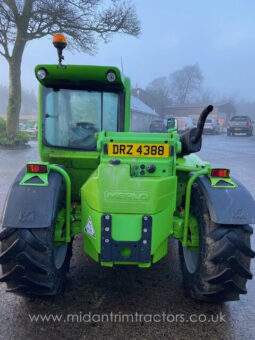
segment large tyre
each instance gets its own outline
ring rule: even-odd
[[[51,228],[37,229],[25,229],[3,228],[0,234],[0,263],[2,266],[2,274],[0,281],[7,283],[7,291],[14,292],[20,295],[32,296],[36,295],[41,296],[46,296],[55,295],[60,292],[67,272],[69,267],[72,250],[72,243],[66,244],[56,247],[54,242],[55,224]]]
[[[246,287],[246,283],[248,279],[252,279],[252,275],[250,271],[250,262],[251,258],[255,257],[255,252],[250,249],[250,237],[253,231],[249,225],[223,225],[217,224],[211,221],[205,198],[202,193],[197,184],[194,184],[192,191],[191,204],[191,213],[197,218],[199,231],[199,248],[198,253],[183,247],[180,243],[180,252],[181,266],[183,274],[184,285],[187,295],[199,300],[211,302],[222,302],[239,300],[239,294],[247,294]]]

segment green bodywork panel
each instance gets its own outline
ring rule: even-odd
[[[81,190],[81,197],[88,202],[93,202],[93,209],[101,212],[122,213],[128,213],[135,214],[137,213],[152,214],[156,213],[168,207],[170,201],[175,205],[175,201],[172,196],[176,191],[176,186],[177,180],[176,176],[164,177],[130,177],[130,165],[126,164],[116,166],[109,164],[100,164],[98,168],[90,177]]]
[[[26,172],[25,176],[23,178],[20,183],[20,185],[25,186],[48,186],[48,173],[37,173],[39,174],[30,173]],[[41,183],[34,183],[28,182],[32,179],[36,177],[40,179]]]
[[[100,157],[98,152],[92,152],[71,150],[51,149],[47,148],[47,160],[51,163],[64,165],[65,169],[70,177],[72,185],[72,201],[80,201],[80,189],[84,183],[98,166],[100,161]]]
[[[229,189],[233,188],[237,188],[239,186],[230,178],[215,177],[209,176],[211,182],[211,186],[215,188],[231,188]]]

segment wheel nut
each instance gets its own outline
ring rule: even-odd
[[[109,243],[109,239],[105,239],[105,243]]]
[[[146,233],[148,231],[147,228],[144,228],[143,231],[144,232]]]
[[[111,229],[108,227],[106,227],[105,230],[107,232]]]
[[[109,220],[110,218],[109,214],[108,216],[107,214],[105,217],[106,220]]]
[[[147,240],[143,240],[143,244],[147,244]]]
[[[148,217],[146,216],[144,216],[144,220],[147,221],[148,219]]]

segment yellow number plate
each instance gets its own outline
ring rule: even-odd
[[[161,157],[165,157],[163,158],[169,157],[169,145],[167,144],[144,144],[124,143],[109,143],[108,146],[108,155],[110,156],[123,157],[156,157],[160,158]]]

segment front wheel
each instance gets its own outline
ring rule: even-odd
[[[199,248],[190,250],[180,245],[180,252],[181,266],[183,274],[184,286],[187,294],[193,298],[200,300],[211,302],[219,302],[239,300],[239,294],[247,294],[246,287],[246,283],[248,279],[252,279],[252,275],[250,271],[250,264],[251,258],[255,257],[255,253],[250,246],[250,237],[253,231],[251,227],[247,225],[221,225],[213,222],[210,217],[205,198],[196,183],[193,187],[191,201],[191,213],[197,220],[199,235]]]

